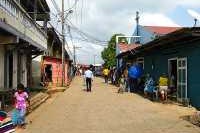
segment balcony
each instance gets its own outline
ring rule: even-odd
[[[15,0],[0,0],[0,27],[18,37],[39,48],[44,50],[47,49],[47,36],[46,34],[40,27],[27,13]]]

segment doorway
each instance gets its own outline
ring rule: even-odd
[[[174,59],[169,59],[168,62],[168,69],[169,83],[169,88],[172,93],[177,92],[177,58],[172,58]]]
[[[45,69],[46,81],[48,82],[52,82],[52,65],[48,65],[50,64],[46,65]]]
[[[169,83],[169,87],[172,92],[172,93],[176,93],[176,95],[177,101],[182,102],[187,98],[187,58],[173,58],[168,60],[168,67]]]

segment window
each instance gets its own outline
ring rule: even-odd
[[[136,63],[137,61],[138,66],[139,64],[144,70],[144,57],[141,57],[137,58]]]

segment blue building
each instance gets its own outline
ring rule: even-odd
[[[118,57],[117,60],[118,67],[120,67],[124,64],[128,63],[129,64],[134,64],[132,63],[136,62],[142,65],[143,67],[143,59],[144,58],[140,57],[138,59],[125,61],[122,57],[121,59],[119,55],[122,55],[128,51],[130,51],[132,53],[136,52],[134,50],[136,47],[144,45],[149,42],[152,41],[157,38],[163,36],[167,34],[175,31],[179,29],[181,29],[181,27],[176,27],[158,26],[146,26],[138,25],[132,35],[133,36],[141,36],[137,38],[132,37],[130,41],[130,44],[126,44],[120,43],[116,45],[116,56]]]
[[[146,26],[138,25],[136,29],[133,34],[133,36],[137,36],[136,35],[140,36],[140,38],[136,38],[132,39],[132,43],[136,43],[137,42],[142,45],[154,40],[155,39],[161,36],[163,36],[167,34],[177,30],[181,28],[182,27],[175,27],[159,26]]]

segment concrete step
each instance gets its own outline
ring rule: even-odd
[[[50,95],[46,93],[41,92],[37,94],[30,99],[30,106],[28,110],[28,114],[29,113],[31,112],[43,103],[48,99]]]
[[[48,94],[52,94],[58,92],[63,92],[69,87],[59,87],[53,86],[49,88],[48,88],[47,92]]]

